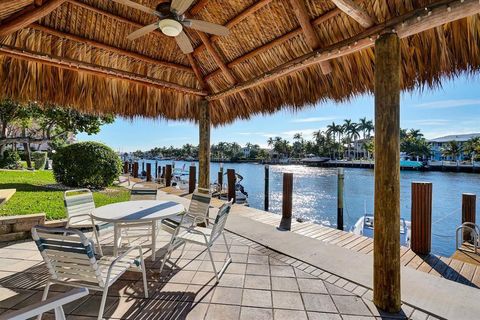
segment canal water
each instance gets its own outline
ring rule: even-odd
[[[455,250],[455,228],[461,224],[461,193],[475,193],[480,198],[480,174],[436,172],[401,171],[401,216],[410,221],[411,199],[411,183],[415,181],[423,181],[432,182],[433,186],[432,241],[432,252],[445,256],[450,256]],[[336,226],[336,218],[337,168],[325,168],[309,167],[298,165],[270,165],[270,211],[281,215],[282,185],[282,175],[285,171],[294,173],[293,202],[293,213],[295,217],[311,220],[324,225]],[[364,213],[373,213],[373,206],[374,174],[372,169],[345,168],[344,215],[344,222],[349,230]],[[263,209],[264,203],[264,166],[259,164],[228,164],[224,165],[224,172],[229,168],[233,169],[244,177],[242,183],[249,195],[249,203],[251,207]],[[216,163],[211,163],[211,182],[216,181],[220,165]],[[181,168],[185,165],[187,171],[192,162],[175,161],[175,168]],[[159,161],[158,165],[162,166],[173,163],[170,161]],[[480,221],[479,209],[477,211],[477,222]],[[155,161],[149,161],[153,169]],[[480,208],[480,202],[477,198],[477,208]],[[197,162],[192,163],[198,167]]]

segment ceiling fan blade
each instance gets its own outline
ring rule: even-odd
[[[170,9],[173,13],[174,10],[178,15],[182,15],[192,4],[195,1],[193,0],[172,0],[171,4]]]
[[[125,5],[142,11],[144,12],[158,16],[159,14],[158,12],[153,9],[147,7],[135,2],[128,0],[111,0],[117,3]]]
[[[182,31],[179,35],[175,37],[175,39],[182,52],[185,54],[192,53],[194,50],[192,45],[188,37],[184,31]]]
[[[216,35],[221,36],[226,36],[230,33],[229,29],[223,26],[205,21],[201,20],[187,19],[185,19],[185,21],[188,25],[190,28],[207,33]]]
[[[158,28],[158,22],[155,22],[155,23],[145,26],[129,34],[127,37],[128,40],[134,40],[147,34],[153,31]]]

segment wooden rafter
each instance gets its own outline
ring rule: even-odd
[[[80,61],[45,54],[26,50],[5,45],[0,45],[0,54],[2,55],[11,57],[15,59],[20,59],[28,61],[35,62],[63,69],[91,74],[97,76],[113,79],[122,80],[137,84],[180,92],[186,94],[201,96],[207,95],[207,92],[193,88],[186,87],[178,84],[140,75],[125,71],[96,65]]]
[[[0,25],[0,37],[6,36],[19,30],[26,27],[32,23],[51,13],[54,10],[67,1],[65,0],[49,0],[49,1],[29,11],[24,14],[18,16],[14,19]]]
[[[252,15],[272,2],[274,0],[260,0],[247,8],[239,14],[227,22],[224,26],[231,29]],[[194,53],[196,56],[200,52],[206,48],[203,44],[194,49]],[[210,41],[214,42],[223,37],[214,35],[210,37]]]
[[[191,7],[189,11],[191,15],[195,15],[199,13],[199,12],[205,8],[208,3],[209,0],[200,0],[192,7]]]
[[[306,38],[308,44],[312,50],[318,50],[321,46],[321,42],[319,37],[310,21],[310,18],[306,7],[304,1],[300,0],[290,0],[290,4],[293,6],[294,12]],[[327,74],[331,73],[332,69],[330,64],[327,60],[320,63],[323,74]]]
[[[369,28],[375,24],[375,20],[362,8],[352,0],[331,0],[337,7],[360,24],[362,26],[365,28]]]
[[[401,16],[392,19],[380,25],[375,25],[359,35],[350,38],[328,47],[304,55],[268,71],[253,79],[246,81],[231,88],[207,97],[210,100],[217,100],[256,86],[273,81],[279,78],[304,69],[324,61],[344,56],[372,47],[377,36],[385,32],[390,32],[395,29],[401,39],[442,25],[457,20],[480,13],[480,4],[478,0],[453,0],[451,1],[442,1],[440,5],[437,3],[425,8],[414,10]]]
[[[92,40],[76,35],[63,32],[57,30],[52,28],[33,23],[28,27],[63,39],[66,39],[89,45],[93,47],[101,49],[124,56],[138,60],[148,63],[189,73],[193,73],[192,69],[186,66],[169,62],[158,60],[135,52],[129,51]]]
[[[301,34],[303,30],[300,27],[280,37],[275,39],[237,58],[227,64],[228,68],[232,68],[240,64],[281,44]],[[311,21],[311,24],[315,26],[319,25],[339,15],[342,11],[336,8],[331,10]],[[218,69],[204,77],[206,81],[220,74],[222,70]]]
[[[205,90],[210,91],[208,85],[204,79],[204,78],[198,65],[195,59],[191,53],[189,53],[188,55],[187,53],[187,58],[195,74],[197,79],[199,82],[202,89]]]
[[[230,84],[236,84],[237,82],[233,74],[229,68],[228,68],[218,52],[213,46],[210,41],[208,37],[205,33],[201,32],[197,32],[201,40],[205,46],[208,52],[214,60]]]

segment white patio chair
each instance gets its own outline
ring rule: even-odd
[[[143,278],[144,292],[146,298],[148,298],[146,271],[141,246],[132,247],[118,257],[106,256],[97,259],[91,241],[80,231],[76,229],[39,227],[32,228],[32,236],[42,256],[50,275],[43,293],[42,301],[47,299],[49,288],[51,284],[60,284],[75,287],[80,287],[103,292],[98,316],[98,320],[102,319],[109,287],[125,273],[129,269],[135,266],[141,270]],[[131,252],[138,249],[138,255]],[[41,315],[37,318],[40,319]]]
[[[176,229],[182,220],[184,225],[190,223],[190,225],[201,224],[206,227],[208,223],[208,213],[211,200],[211,195],[207,193],[200,193],[197,191],[192,194],[192,196],[189,207],[186,213],[174,217],[161,220],[161,226],[162,230],[166,231],[172,234]]]
[[[68,228],[75,228],[79,229],[86,228],[91,228],[98,246],[100,255],[104,255],[100,244],[98,232],[100,228],[100,224],[96,224],[91,214],[95,207],[95,205],[92,192],[88,189],[77,189],[75,190],[68,190],[64,192],[64,203],[68,218],[66,226]]]
[[[18,310],[8,312],[0,316],[0,320],[24,320],[33,318],[53,309],[54,311],[56,320],[66,320],[65,314],[63,308],[63,306],[69,303],[77,300],[89,294],[89,290],[86,288],[75,288],[66,292],[58,294],[53,297],[40,302],[34,303],[28,306]]]
[[[182,251],[177,260],[182,257],[186,242],[205,246],[212,264],[216,279],[217,284],[221,277],[232,260],[228,243],[224,233],[224,228],[232,205],[233,199],[220,207],[217,215],[211,228],[200,227],[194,224],[190,224],[185,225],[182,220],[173,234],[166,253],[162,262],[160,273],[162,272],[167,260],[169,260],[173,251],[179,246],[179,243],[183,243]],[[224,264],[218,273],[212,256],[211,249],[214,243],[220,236],[222,236],[226,246],[227,254]]]
[[[122,240],[126,239],[128,244],[131,245],[131,239],[136,240],[140,238],[147,238],[147,241],[156,241],[152,237],[152,223],[132,222],[121,224],[117,225],[121,233]],[[151,200],[156,200],[159,186],[153,182],[138,182],[133,185],[130,192],[130,201]]]

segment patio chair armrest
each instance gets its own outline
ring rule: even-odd
[[[208,242],[207,235],[204,233],[198,230],[194,230],[196,229],[193,227],[187,227],[179,225],[178,230],[182,229],[186,229],[187,234],[188,233],[192,233],[196,234],[201,235],[203,236],[206,242]]]

